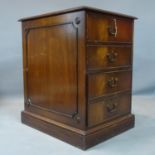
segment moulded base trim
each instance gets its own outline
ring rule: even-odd
[[[26,111],[23,111],[22,114],[22,122],[27,125],[37,129],[41,131],[68,143],[81,149],[85,150],[101,142],[106,140],[123,132],[133,127],[134,127],[135,118],[134,115],[130,114],[112,121],[96,127],[89,129],[86,131],[85,131],[68,126],[60,123],[56,123],[56,122],[48,119],[44,117],[36,115]]]

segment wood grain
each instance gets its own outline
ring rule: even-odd
[[[114,45],[112,46],[88,46],[87,49],[87,69],[90,70],[101,70],[114,69],[127,67],[131,67],[132,63],[132,53],[131,46],[118,46]]]
[[[128,71],[117,71],[103,72],[95,74],[89,74],[88,77],[88,99],[92,100],[94,98],[101,97],[109,94],[118,92],[123,91],[131,90],[131,77],[132,75],[130,70]],[[114,85],[113,85],[110,84],[111,81],[113,83],[114,80]],[[117,81],[115,83],[115,79],[116,77]]]
[[[115,118],[119,117],[123,115],[129,114],[131,109],[130,110],[131,104],[131,95],[130,93],[126,93],[124,94],[111,96],[101,101],[95,102],[88,105],[88,126],[90,127],[101,124],[105,122],[109,121]]]
[[[87,25],[88,29],[87,38],[88,41],[103,42],[108,42],[106,41],[113,42],[125,42],[129,43],[133,41],[132,39],[133,39],[132,33],[133,29],[133,23],[132,19],[128,19],[115,16],[106,15],[104,14],[100,14],[89,12],[87,15]],[[109,33],[109,29],[110,27],[113,29],[118,29],[113,31],[117,31],[116,34],[116,36]],[[115,19],[115,23],[114,21]]]

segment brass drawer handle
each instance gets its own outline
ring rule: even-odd
[[[115,37],[117,36],[118,27],[117,29],[117,23],[116,19],[113,19],[113,21],[114,25],[108,27],[109,33],[111,35]]]
[[[113,51],[109,52],[108,51],[107,58],[110,63],[111,63],[115,62],[118,55],[118,53]]]
[[[31,100],[32,99],[28,98],[26,104],[28,107],[32,104]]]
[[[112,88],[119,86],[118,85],[118,78],[117,77],[113,77],[109,80],[108,81],[108,86]]]
[[[116,102],[112,103],[108,103],[106,104],[106,108],[109,113],[113,113],[117,111],[117,109],[118,103]]]

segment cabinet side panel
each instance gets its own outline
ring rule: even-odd
[[[84,128],[85,122],[85,55],[85,11],[81,12],[77,12],[68,14],[29,21],[23,22],[23,46],[24,72],[24,76],[25,100],[26,109],[30,112],[34,113],[71,125],[81,128]]]

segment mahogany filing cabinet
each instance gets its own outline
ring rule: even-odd
[[[133,127],[134,125],[134,117],[131,113],[132,81],[133,40],[134,21],[135,17],[125,15],[88,7],[79,7],[75,8],[28,18],[21,19],[22,25],[23,47],[23,60],[25,108],[22,114],[22,121],[23,123],[35,128],[69,143],[82,149],[86,149],[94,145]]]

